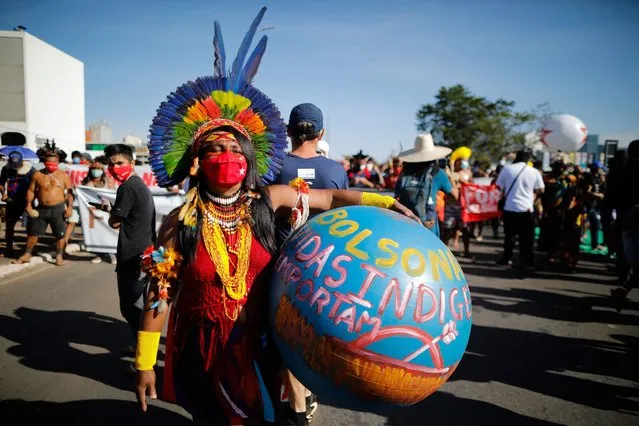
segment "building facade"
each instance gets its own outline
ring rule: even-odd
[[[36,151],[48,139],[54,139],[57,146],[69,154],[74,150],[83,151],[85,143],[85,114],[84,63],[61,51],[40,39],[24,31],[0,31],[0,145],[21,145]]]
[[[101,122],[94,123],[89,126],[90,138],[91,138],[89,142],[94,143],[105,144],[109,144],[113,143],[113,139],[111,123],[106,120],[99,121]]]
[[[613,133],[598,135],[599,134],[588,135],[586,142],[579,152],[574,153],[574,162],[577,164],[590,164],[596,160],[607,166],[618,150],[625,150],[631,141],[635,140],[639,140],[639,131]]]
[[[639,140],[639,130],[635,131],[604,134],[589,134],[586,139],[585,143],[579,151],[566,153],[571,162],[584,167],[597,161],[607,166],[614,157],[618,150],[625,150],[631,141],[635,140]],[[538,158],[543,158],[544,169],[548,169],[550,165],[550,161],[552,156],[545,146],[539,140],[538,134],[534,133],[526,134],[526,140],[527,144],[533,151]]]

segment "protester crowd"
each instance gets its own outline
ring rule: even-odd
[[[619,150],[607,168],[597,160],[587,166],[572,164],[567,154],[558,153],[552,158],[548,168],[544,171],[541,159],[535,159],[531,153],[508,152],[497,164],[481,163],[468,158],[439,161],[436,168],[444,170],[450,178],[451,184],[461,193],[462,184],[478,182],[496,184],[504,166],[525,162],[540,191],[536,194],[524,196],[532,207],[523,209],[532,212],[531,224],[538,240],[537,250],[545,255],[548,262],[564,265],[568,271],[574,270],[580,257],[580,248],[586,240],[590,246],[590,252],[601,254],[607,253],[607,258],[616,262],[620,257],[621,240],[616,219],[617,213],[614,191],[609,191],[609,175],[615,177],[628,161],[627,150]],[[503,227],[503,218],[477,222],[465,223],[461,218],[461,207],[459,198],[447,196],[443,191],[438,191],[435,200],[436,210],[443,241],[458,251],[460,238],[463,245],[462,256],[470,258],[470,241],[483,241],[485,227],[490,227],[494,239],[498,238],[500,226]],[[350,187],[394,192],[403,170],[401,157],[391,156],[385,163],[378,163],[370,156],[361,151],[340,161],[348,176]],[[511,254],[498,263],[511,264]],[[515,185],[512,199],[518,198],[516,192],[522,189]],[[514,202],[509,211],[517,211]],[[537,169],[539,176],[532,171]]]
[[[475,182],[497,184],[504,193],[509,189],[503,186],[514,181],[499,184],[499,177],[504,167],[523,162],[515,152],[505,153],[497,164],[482,163],[471,158],[440,158],[432,164],[431,175],[441,177],[433,182],[442,181],[429,202],[437,219],[432,229],[448,245],[463,257],[472,259],[471,242],[482,242],[485,228],[491,228],[493,238],[498,238],[500,226],[506,232],[504,252],[498,263],[502,265],[511,265],[513,245],[517,236],[528,259],[518,263],[520,270],[535,267],[532,258],[533,240],[537,239],[537,251],[544,254],[544,261],[558,265],[570,272],[575,270],[585,241],[591,246],[589,252],[599,254],[614,264],[622,279],[626,279],[628,272],[623,250],[620,215],[624,198],[613,185],[624,185],[622,170],[633,161],[630,150],[618,150],[607,167],[597,161],[586,166],[571,164],[568,155],[560,153],[554,156],[547,170],[543,170],[541,162],[524,153],[527,167],[538,171],[541,181],[533,194],[520,194],[526,175],[513,186],[511,199],[523,202],[522,212],[527,212],[532,202],[532,216],[530,222],[507,225],[509,213],[518,212],[517,202],[512,201],[501,218],[468,223],[462,219],[460,197],[462,185]],[[32,161],[23,159],[19,151],[8,153],[0,178],[0,191],[2,195],[5,246],[1,256],[16,257],[16,262],[28,262],[40,235],[49,224],[56,240],[57,262],[61,266],[63,250],[74,234],[79,221],[78,211],[72,207],[74,187],[66,179],[66,174],[58,168],[58,164],[79,164],[88,166],[88,173],[81,183],[89,187],[116,189],[118,184],[107,170],[109,163],[106,155],[91,158],[90,154],[73,151],[70,158],[63,150],[41,148],[37,154],[44,167],[37,171]],[[298,170],[311,170],[318,175],[306,176],[318,188],[357,188],[368,191],[399,192],[403,176],[415,174],[410,170],[407,174],[401,156],[394,155],[380,163],[362,151],[337,161],[329,159],[330,144],[320,138],[315,146],[294,146],[278,182],[283,183],[297,176]],[[28,237],[24,253],[16,256],[14,235],[17,223],[26,229]],[[97,254],[91,261],[99,264],[104,258],[116,265],[114,254]],[[288,234],[282,231],[279,242]]]
[[[505,154],[499,163],[492,165],[473,160],[471,155],[453,156],[449,148],[436,146],[429,134],[418,135],[413,148],[380,163],[361,151],[338,161],[329,158],[330,146],[325,142],[321,110],[312,104],[301,104],[290,113],[289,128],[303,122],[311,127],[300,127],[292,134],[292,150],[288,153],[276,183],[285,184],[298,178],[304,179],[312,189],[358,189],[369,192],[389,192],[428,228],[462,257],[472,260],[471,244],[483,241],[485,228],[492,228],[492,238],[498,238],[500,227],[504,229],[504,251],[497,263],[504,266],[513,265],[522,279],[544,262],[561,266],[568,272],[575,270],[588,234],[592,253],[606,253],[600,259],[612,262],[619,275],[620,286],[612,292],[613,305],[621,311],[627,294],[637,281],[636,267],[638,259],[639,225],[637,186],[629,184],[639,182],[639,141],[633,141],[627,151],[619,151],[607,166],[595,161],[586,167],[571,164],[567,156],[560,153],[554,156],[547,170],[526,150]],[[37,152],[44,167],[37,171],[18,151],[9,153],[0,177],[0,190],[4,204],[5,240],[4,256],[17,258],[13,262],[28,262],[39,237],[50,226],[56,241],[56,264],[62,266],[64,249],[79,221],[78,213],[73,209],[74,189],[67,174],[58,167],[60,163],[88,165],[88,174],[81,184],[99,188],[117,189],[116,203],[102,208],[111,213],[110,226],[120,230],[117,254],[108,258],[116,265],[121,312],[131,327],[132,335],[137,340],[144,306],[143,294],[146,285],[140,259],[146,248],[156,240],[153,203],[147,185],[135,175],[132,150],[123,144],[108,146],[104,156],[93,158],[75,151],[67,162],[65,153],[49,145]],[[496,185],[502,193],[501,216],[489,220],[470,222],[464,220],[461,196],[464,186],[475,182],[484,185]],[[305,424],[318,406],[314,396],[289,373],[290,407],[289,424]],[[18,223],[26,225],[27,241],[22,255],[16,255],[15,228]],[[291,222],[285,217],[276,220],[278,248],[291,230]],[[514,247],[517,240],[519,244],[519,259],[513,263]],[[534,242],[538,231],[536,250],[545,257],[536,260]],[[97,263],[103,259],[98,255],[92,262]]]

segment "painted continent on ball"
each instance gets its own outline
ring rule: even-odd
[[[465,277],[455,257],[435,235],[418,223],[390,210],[358,206],[328,211],[312,219],[292,234],[284,245],[274,267],[269,304],[273,337],[285,364],[299,380],[324,402],[349,408],[376,411],[417,403],[438,389],[452,374],[462,358],[470,335],[472,311],[470,291]]]

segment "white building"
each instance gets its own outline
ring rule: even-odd
[[[110,122],[106,120],[102,120],[89,126],[91,138],[90,142],[98,144],[109,144],[113,143],[112,128]]]
[[[85,147],[85,115],[84,64],[78,60],[24,31],[0,31],[0,140],[2,145],[23,145],[35,151],[47,138],[55,139],[56,145],[69,154],[74,150],[83,151]]]
[[[599,145],[614,145],[616,149],[627,149],[630,142],[634,140],[639,140],[639,130],[634,131],[622,132],[603,134],[598,135],[598,141]]]
[[[128,145],[132,147],[139,147],[144,146],[142,139],[134,135],[125,135],[122,140],[122,143]]]

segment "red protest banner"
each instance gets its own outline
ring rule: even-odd
[[[468,183],[470,184],[462,184],[461,193],[462,219],[465,223],[489,220],[495,218],[500,217],[501,213],[498,208],[498,202],[501,197],[501,190],[495,185],[479,185]]]

